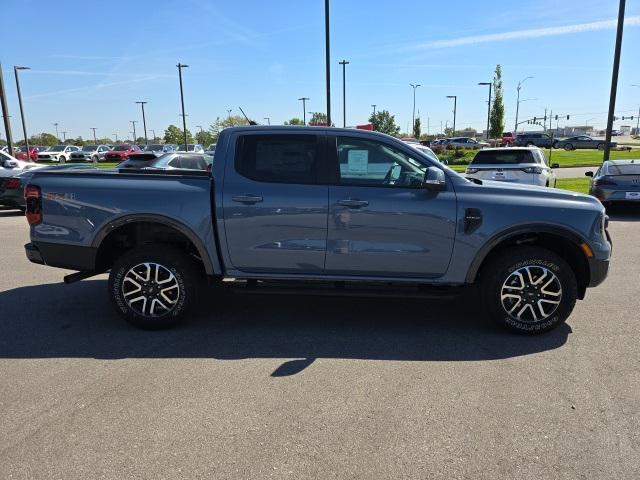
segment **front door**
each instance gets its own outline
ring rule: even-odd
[[[411,277],[432,278],[444,275],[448,267],[454,243],[456,222],[456,198],[450,184],[445,191],[431,192],[422,187],[422,183],[427,165],[426,160],[405,150],[378,140],[371,140],[360,137],[339,136],[329,143],[336,153],[328,157],[334,159],[335,180],[329,190],[329,217],[327,251],[325,271],[330,274],[395,277]]]
[[[248,134],[240,136],[236,144],[235,162],[229,161],[225,168],[223,207],[227,250],[232,268],[245,272],[256,272],[306,274],[321,274],[324,268],[326,244],[328,206],[328,186],[318,181],[319,170],[324,161],[323,136],[312,134]]]

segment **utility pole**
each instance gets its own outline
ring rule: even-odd
[[[422,85],[418,84],[411,84],[410,82],[410,85],[413,89],[413,101],[412,120],[412,130],[415,126],[415,105],[416,89]]]
[[[620,0],[619,7],[614,55],[614,59],[612,75],[611,87],[608,116],[603,161],[604,162],[608,161],[610,156],[611,138],[614,119],[614,113],[616,100],[618,79],[619,67],[623,33],[625,6],[625,0]]]
[[[373,114],[375,117],[376,111],[376,109],[377,105],[375,104],[370,105],[373,107]]]
[[[56,122],[56,123],[51,124],[55,127],[56,135],[56,141],[59,141],[59,136],[58,127],[59,123]]]
[[[325,52],[326,56],[325,60],[326,62],[326,101],[327,107],[326,111],[327,117],[327,126],[331,127],[331,111],[330,70],[330,21],[329,4],[329,0],[325,0]]]
[[[454,96],[448,96],[446,97],[454,100],[453,120],[453,135],[451,136],[455,136],[456,129],[456,125],[457,105],[457,96],[453,95]]]
[[[342,65],[343,75],[343,128],[346,128],[346,75],[345,71],[346,69],[346,65],[350,63],[350,62],[343,59],[339,64]]]
[[[519,109],[520,97],[520,92],[522,84],[528,79],[531,79],[535,77],[529,76],[518,82],[517,91],[516,115],[515,122],[514,135],[517,134],[518,124]]]
[[[186,125],[186,120],[184,104],[183,86],[182,77],[182,69],[189,67],[187,65],[179,63],[175,66],[177,66],[179,73],[180,94],[182,111],[183,129],[184,140],[185,148],[188,152],[187,132]]]
[[[268,124],[269,126],[270,124],[270,117],[263,117],[265,121],[266,120]]]
[[[118,137],[117,133],[113,133],[115,134],[111,135],[115,137],[115,143],[119,142],[118,141]]]
[[[96,144],[97,146],[96,131],[96,127],[90,127],[90,128],[93,132],[94,144]]]
[[[13,145],[11,127],[9,119],[9,114],[8,107],[6,99],[6,95],[1,64],[0,65],[0,103],[2,108],[3,118],[5,130],[5,134],[7,138],[7,143],[10,155],[14,156]]]
[[[231,119],[231,115],[232,109],[227,109],[228,117],[229,122]]]
[[[65,131],[63,131],[59,133],[62,133],[63,137],[63,145],[66,141],[66,134],[67,132]]]
[[[135,145],[136,141],[136,133],[135,124],[138,122],[134,120],[129,122],[132,124],[133,130],[133,131],[129,133],[132,133],[133,135],[133,142]]]
[[[306,125],[306,101],[311,99],[308,97],[302,97],[298,99],[298,100],[302,101],[303,107],[303,125]]]
[[[155,130],[153,129],[148,129],[152,132],[153,136],[153,141],[155,144],[156,140],[156,137]]]
[[[14,72],[18,97],[21,116],[22,125],[25,144],[27,155],[27,159],[31,158],[30,157],[29,150],[29,145],[28,141],[26,125],[24,111],[21,94],[18,71],[21,70],[27,70],[31,67],[18,66],[14,66]]]
[[[487,115],[487,116],[486,139],[489,140],[490,117],[491,107],[491,103],[492,89],[493,83],[491,82],[479,82],[478,85],[485,86],[489,86],[488,110]]]
[[[145,101],[137,101],[136,103],[141,105],[143,122],[145,145],[148,145],[148,141],[146,123],[145,112],[144,105],[149,102]]]

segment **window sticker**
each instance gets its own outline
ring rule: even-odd
[[[348,150],[348,173],[368,173],[368,150]]]

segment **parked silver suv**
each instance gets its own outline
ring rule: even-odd
[[[71,153],[70,158],[71,162],[84,161],[90,161],[97,162],[103,160],[105,156],[106,152],[110,151],[111,147],[104,145],[85,145],[78,151]]]

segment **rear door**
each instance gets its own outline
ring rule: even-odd
[[[225,167],[223,206],[227,250],[231,264],[235,269],[245,272],[256,272],[303,274],[318,274],[323,272],[326,248],[328,205],[328,186],[320,180],[321,168],[325,165],[326,151],[323,133],[314,134],[300,133],[246,134],[239,136],[235,144],[235,161],[228,161]]]
[[[416,155],[412,155],[410,147],[402,148],[377,140],[357,136],[341,135],[336,137],[328,137],[329,177],[333,183],[329,189],[329,211],[326,273],[359,276],[410,277],[438,277],[447,272],[455,236],[456,214],[456,197],[451,185],[443,192],[431,192],[421,186],[427,165]]]

